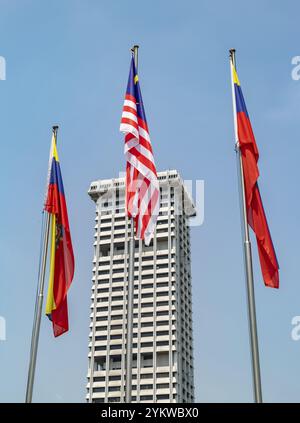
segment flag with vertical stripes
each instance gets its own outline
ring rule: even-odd
[[[124,151],[127,162],[126,171],[126,203],[127,215],[134,218],[136,231],[136,239],[143,239],[146,245],[149,245],[154,233],[157,219],[159,212],[159,204],[160,200],[159,191],[159,185],[146,118],[137,74],[133,57],[132,57],[128,82],[122,114],[120,129],[125,135],[125,144]]]
[[[44,210],[51,215],[50,226],[50,262],[49,269],[50,271],[48,292],[46,306],[46,313],[52,322],[54,336],[56,337],[69,330],[68,318],[67,293],[72,281],[74,273],[74,258],[70,230],[66,203],[62,178],[56,144],[56,138],[53,133],[50,155],[50,158],[47,193],[45,203]]]
[[[258,165],[259,154],[246,106],[235,67],[231,61],[233,92],[235,100],[235,109],[236,114],[235,119],[236,141],[241,152],[243,169],[248,223],[253,230],[256,236],[257,243],[262,273],[265,285],[269,287],[279,288],[279,267],[267,221],[261,197],[258,185],[259,172]]]

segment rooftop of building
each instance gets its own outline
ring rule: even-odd
[[[169,183],[173,186],[183,188],[185,206],[185,210],[187,214],[191,217],[196,215],[196,209],[192,197],[178,171],[173,169],[159,172],[157,174],[161,186],[165,184]],[[99,197],[111,190],[115,190],[117,188],[121,190],[125,188],[125,175],[117,178],[107,179],[101,179],[91,182],[88,192],[89,195],[94,202],[98,201]]]

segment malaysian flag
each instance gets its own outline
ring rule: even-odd
[[[146,245],[149,245],[154,233],[156,223],[159,212],[159,185],[146,118],[137,74],[133,57],[132,57],[128,82],[123,109],[120,130],[121,132],[125,133],[125,144],[124,151],[127,162],[126,171],[126,203],[127,213],[129,217],[133,217],[135,221],[136,235],[136,239],[143,239]]]

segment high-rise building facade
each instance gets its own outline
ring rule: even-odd
[[[133,336],[132,402],[194,402],[193,338],[192,329],[192,304],[189,218],[195,215],[195,207],[177,171],[170,170],[158,173],[160,188],[160,212],[154,239],[148,247],[141,241],[135,240]],[[87,394],[86,398],[88,402],[125,402],[126,360],[127,284],[129,267],[128,256],[129,250],[130,222],[125,213],[125,178],[94,181],[89,188],[89,195],[96,204],[94,251],[89,344],[89,360]]]

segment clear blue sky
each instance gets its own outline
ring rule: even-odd
[[[94,205],[86,194],[91,180],[115,177],[124,168],[123,139],[119,131],[120,116],[129,67],[129,49],[134,42],[140,44],[139,65],[140,80],[158,170],[177,168],[185,179],[205,179],[205,221],[201,227],[192,228],[192,257],[196,399],[202,402],[252,401],[252,390],[244,275],[242,256],[236,166],[233,142],[233,129],[228,49],[236,47],[238,71],[260,152],[260,186],[280,266],[281,289],[277,291],[264,288],[254,245],[254,270],[264,398],[270,402],[300,400],[300,343],[291,340],[291,318],[300,314],[299,239],[300,202],[299,197],[299,116],[300,82],[291,78],[291,57],[299,55],[299,2],[261,1],[154,1],[149,2],[80,0],[24,1],[0,0],[0,55],[5,57],[7,65],[7,81],[0,81],[1,172],[0,313],[7,321],[7,342],[0,342],[0,401],[24,401],[37,274],[42,206],[52,125],[59,123],[59,149],[76,259],[76,274],[69,296],[70,332],[58,339],[53,338],[49,322],[43,316],[34,397],[35,401],[85,401],[93,243]]]

